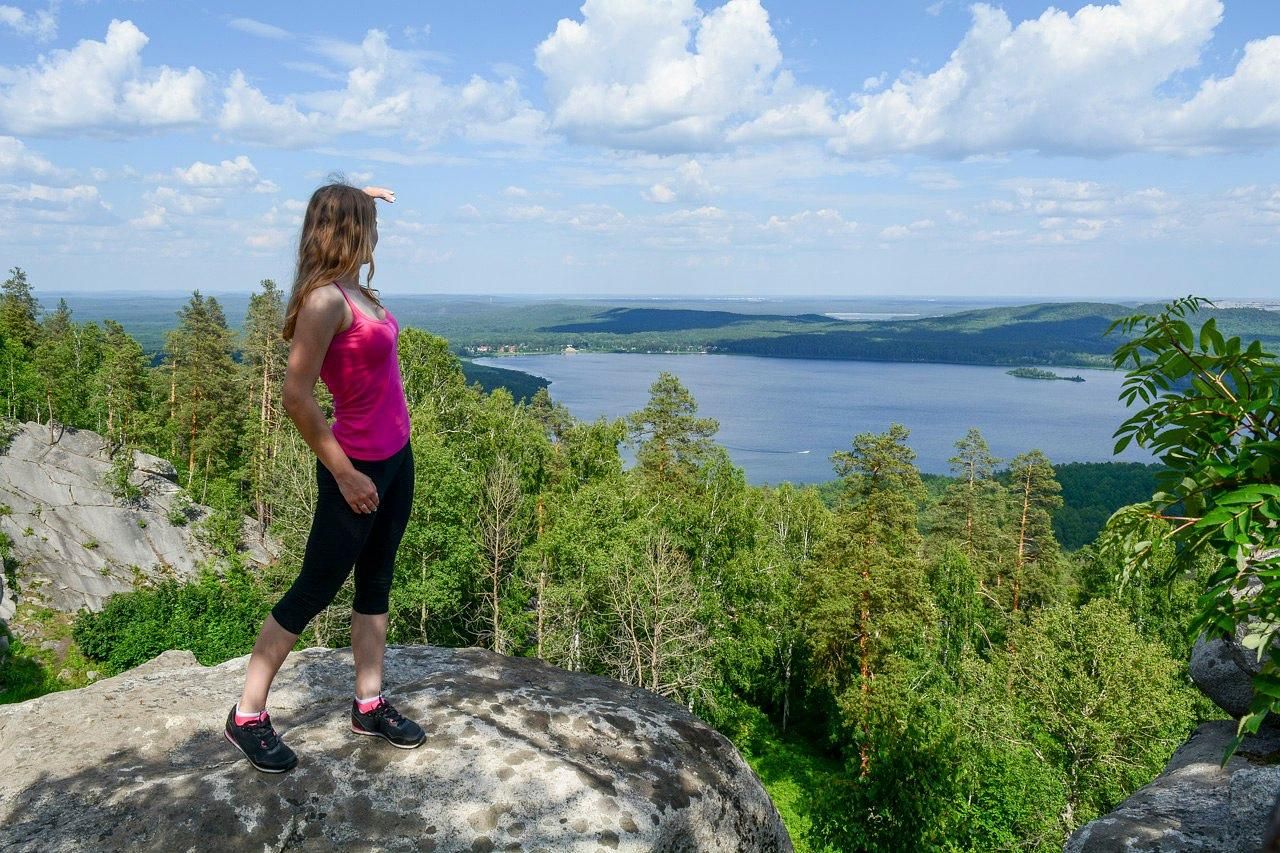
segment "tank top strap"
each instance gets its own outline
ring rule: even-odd
[[[355,326],[361,317],[361,313],[354,305],[346,292],[337,282],[333,282],[333,285],[340,291],[348,305],[353,315],[352,325],[347,328],[349,329]]]

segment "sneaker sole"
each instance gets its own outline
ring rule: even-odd
[[[229,734],[224,731],[224,736],[228,742],[232,744],[236,749],[240,751],[245,758],[253,767],[261,772],[278,774],[286,772],[296,766],[296,760],[287,767],[281,768],[270,768],[259,765],[248,755],[240,745],[233,740]]]
[[[397,743],[385,735],[379,732],[370,732],[352,726],[351,731],[357,734],[382,738],[395,747],[403,749],[414,749],[422,745],[426,741],[425,733],[423,738],[414,744],[403,744]]]

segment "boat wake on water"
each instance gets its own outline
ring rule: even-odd
[[[746,452],[785,455],[800,455],[812,453],[810,449],[801,450],[790,450],[755,448],[749,448],[731,445],[722,444],[726,449]]]

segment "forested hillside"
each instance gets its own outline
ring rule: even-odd
[[[958,435],[951,480],[924,485],[904,426],[855,435],[832,459],[837,495],[829,507],[814,487],[750,486],[715,440],[717,429],[674,374],[661,374],[644,408],[619,421],[579,422],[541,388],[527,403],[469,386],[449,343],[416,327],[401,331],[400,359],[412,415],[417,484],[413,515],[397,559],[389,642],[482,646],[618,679],[684,703],[731,738],[769,787],[800,850],[1057,850],[1072,829],[1107,810],[1153,777],[1208,707],[1187,681],[1185,621],[1211,559],[1164,587],[1156,573],[1121,581],[1124,555],[1091,544],[1069,553],[1053,530],[1064,487],[1050,460],[1034,450],[998,466],[979,432]],[[249,652],[257,626],[296,572],[314,501],[313,458],[279,403],[287,347],[280,339],[283,294],[269,281],[251,298],[241,334],[233,332],[218,300],[194,293],[166,334],[163,355],[154,366],[119,323],[79,323],[66,306],[42,314],[24,277],[13,274],[0,301],[0,390],[5,418],[94,428],[121,453],[141,449],[173,460],[183,485],[205,504],[262,518],[282,541],[286,556],[271,570],[249,571],[231,526],[212,529],[222,554],[197,583],[162,581],[113,598],[101,613],[80,615],[73,630],[78,654],[106,673],[132,667],[169,648],[186,648],[207,664]],[[348,645],[350,587],[303,635],[301,644]],[[61,686],[47,673],[36,680],[42,652],[17,642],[6,680],[24,672],[33,693]],[[637,462],[625,470],[618,449],[626,441]]]
[[[761,309],[711,310],[672,303],[657,308],[633,303],[503,298],[485,301],[470,297],[393,294],[394,310],[405,326],[413,326],[446,338],[457,355],[484,355],[505,352],[558,352],[567,345],[594,351],[639,352],[719,352],[775,357],[1007,365],[1109,366],[1109,357],[1118,340],[1103,335],[1111,321],[1132,311],[1133,307],[1104,303],[1065,302],[965,310],[959,303],[907,302],[868,303],[871,308],[929,312],[929,316],[884,320],[842,320],[814,311],[810,301],[781,302],[782,307],[804,309],[790,315]],[[174,311],[180,307],[176,300],[125,295],[110,300],[76,294],[70,301],[86,304],[88,319],[104,319],[118,310],[126,328],[150,355],[161,353]],[[1273,348],[1280,346],[1280,312],[1249,308],[1206,310],[1227,334],[1258,340]],[[478,365],[467,365],[468,376],[490,389],[500,383],[521,395],[534,391],[514,377],[478,374]],[[240,333],[242,317],[228,316],[230,327]],[[223,305],[245,303],[239,294],[224,299]]]

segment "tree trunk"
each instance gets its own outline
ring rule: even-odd
[[[862,702],[862,713],[859,725],[862,731],[863,737],[859,744],[860,776],[865,777],[869,770],[869,728],[867,719],[869,711],[871,670],[868,654],[868,635],[870,616],[869,588],[870,578],[869,569],[864,568],[862,573],[864,588],[861,594],[861,603],[859,633],[860,660],[859,664],[860,682],[860,690]]]
[[[1027,530],[1031,489],[1031,471],[1029,467],[1024,482],[1024,498],[1022,508],[1017,557],[1012,585],[1012,610],[1015,614],[1019,608],[1020,585],[1023,573],[1025,562]]]

